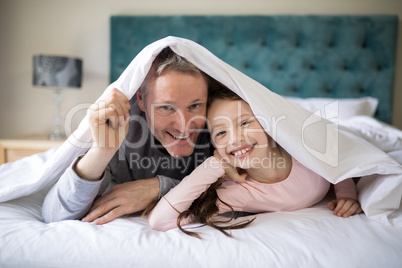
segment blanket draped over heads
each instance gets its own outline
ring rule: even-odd
[[[370,218],[387,225],[395,225],[402,226],[402,212],[400,208],[402,189],[402,167],[394,160],[385,153],[366,141],[345,131],[338,124],[325,119],[336,116],[329,112],[325,114],[309,112],[278,95],[224,62],[203,47],[189,40],[175,37],[166,37],[147,46],[137,55],[118,79],[107,87],[104,93],[98,100],[99,102],[107,92],[114,88],[121,90],[129,99],[133,97],[147,75],[153,61],[162,49],[168,46],[177,54],[187,59],[208,75],[225,85],[249,103],[255,115],[268,134],[289,153],[302,164],[320,175],[333,184],[348,178],[362,177],[357,184],[359,200],[366,215]],[[31,194],[56,182],[66,169],[78,155],[85,153],[92,144],[92,140],[87,118],[84,118],[77,129],[43,166],[40,173],[29,176],[29,172],[23,171],[23,160],[4,165],[15,165],[7,168],[0,167],[0,201],[2,202]]]

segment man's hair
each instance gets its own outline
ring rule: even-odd
[[[172,51],[170,47],[166,47],[160,52],[154,60],[150,69],[146,77],[138,90],[144,100],[149,91],[149,87],[152,81],[167,71],[170,70],[176,71],[181,73],[194,75],[203,77],[208,87],[210,83],[211,78],[186,59],[178,55]]]

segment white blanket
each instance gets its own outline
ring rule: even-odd
[[[213,228],[205,227],[193,229],[202,236],[202,240],[188,236],[176,228],[165,232],[153,231],[146,221],[138,216],[128,216],[119,218],[107,224],[99,226],[79,221],[65,221],[48,224],[41,222],[41,207],[46,192],[46,188],[34,194],[0,204],[0,268],[34,268],[53,267],[95,268],[169,267],[241,268],[248,267],[312,267],[341,268],[351,267],[400,267],[402,260],[402,228],[382,225],[368,219],[363,213],[346,219],[334,216],[325,204],[331,196],[310,208],[292,212],[276,212],[259,214],[254,222],[246,228],[231,231],[233,238],[228,238]],[[191,228],[199,224],[193,224],[185,228]]]
[[[148,72],[155,56],[164,48],[168,46],[175,52],[187,59],[213,78],[219,81],[235,92],[250,104],[255,114],[268,133],[284,148],[294,157],[303,164],[325,178],[332,183],[338,182],[350,177],[363,177],[359,183],[359,198],[364,211],[368,217],[384,224],[402,226],[402,213],[400,209],[402,190],[402,167],[394,160],[385,153],[368,142],[349,133],[335,123],[328,121],[323,117],[331,118],[337,115],[329,113],[324,116],[317,113],[312,114],[269,90],[257,82],[225,63],[201,46],[189,40],[173,37],[167,37],[148,46],[138,54],[116,82],[112,83],[105,92],[115,87],[122,91],[130,98],[134,95]],[[24,163],[4,165],[0,167],[0,202],[6,201],[31,194],[55,182],[78,154],[84,153],[91,145],[91,137],[88,123],[85,118],[78,128],[43,167],[39,175],[26,176],[26,172],[17,171],[24,168]]]

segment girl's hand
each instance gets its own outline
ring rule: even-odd
[[[214,152],[214,157],[218,159],[222,167],[224,168],[225,172],[225,176],[235,182],[236,182],[240,183],[245,181],[247,175],[246,173],[242,174],[239,174],[238,170],[234,167],[229,164],[229,160],[225,158],[222,158],[216,149]]]
[[[361,213],[362,211],[361,207],[359,202],[353,199],[349,198],[339,198],[334,200],[333,200],[328,203],[328,208],[333,211],[334,215],[341,217],[347,218],[347,217]]]

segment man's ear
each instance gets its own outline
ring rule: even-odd
[[[144,100],[142,96],[138,91],[137,94],[137,100],[139,108],[144,112],[145,112],[144,101]]]

